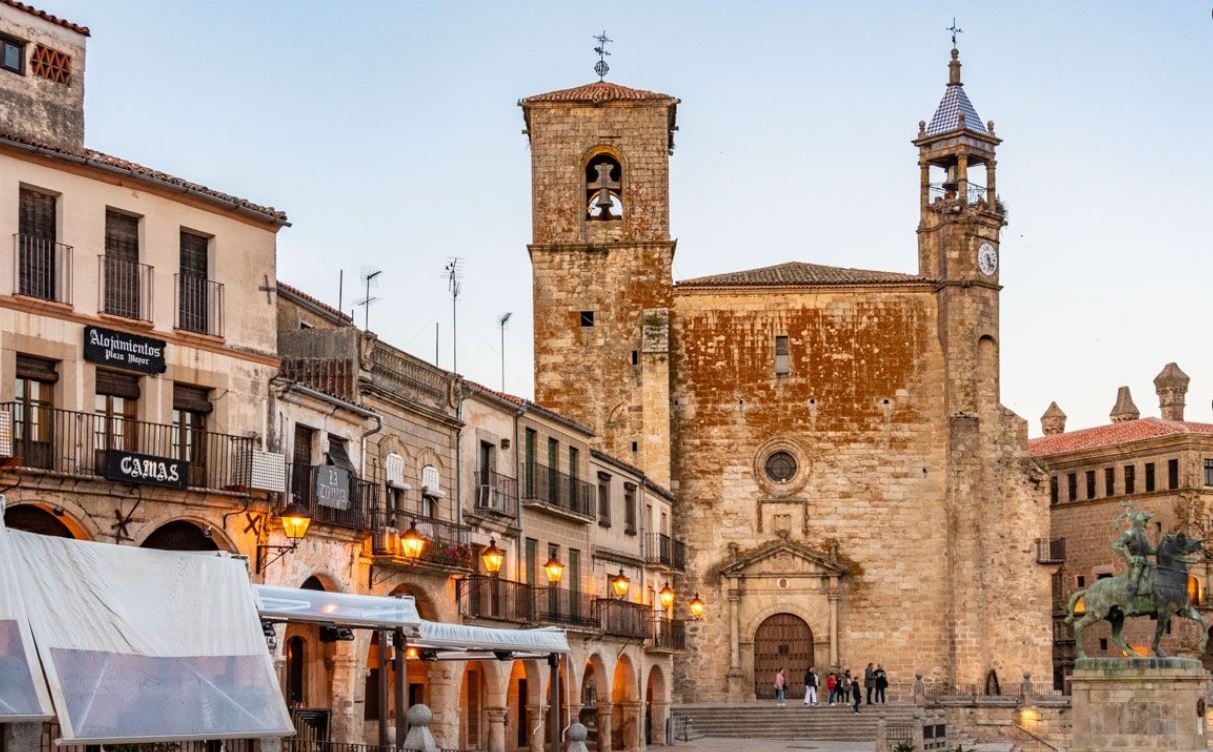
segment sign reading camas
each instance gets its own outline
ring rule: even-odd
[[[107,479],[138,484],[156,485],[182,489],[187,487],[189,463],[187,461],[115,450],[106,450],[103,473]]]
[[[166,342],[162,340],[94,326],[85,326],[84,331],[84,355],[86,361],[108,366],[112,366],[134,370],[150,374],[163,374],[166,370],[165,352]]]

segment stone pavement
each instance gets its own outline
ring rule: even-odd
[[[716,738],[702,738],[688,742],[678,742],[674,748],[677,752],[796,752],[803,750],[811,752],[874,752],[874,743],[868,742],[819,741],[814,740],[796,741],[791,740]]]

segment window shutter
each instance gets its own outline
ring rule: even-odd
[[[330,436],[328,455],[329,462],[333,465],[349,471],[352,475],[356,474],[354,466],[349,456],[347,447],[345,441],[337,437]]]
[[[24,236],[54,242],[57,236],[56,231],[56,199],[54,195],[26,188],[21,188],[19,204],[19,233]]]
[[[133,216],[112,210],[106,210],[105,249],[106,256],[132,262],[137,262],[139,257],[138,248],[138,218]]]
[[[58,375],[56,370],[57,362],[55,361],[34,356],[18,354],[16,360],[16,376],[37,381],[53,383],[58,381]]]
[[[391,453],[385,457],[385,468],[386,480],[389,486],[406,491],[409,487],[405,480],[405,461],[402,455]]]
[[[208,274],[207,253],[209,241],[206,237],[182,230],[180,234],[180,273],[206,278]]]
[[[209,397],[210,389],[193,385],[174,383],[173,388],[173,409],[190,412],[201,413],[210,413],[214,409]]]
[[[440,495],[441,491],[440,486],[440,474],[437,468],[433,466],[428,465],[422,468],[422,481],[423,491],[429,495]]]
[[[101,369],[97,369],[96,374],[96,394],[120,397],[137,400],[140,396],[139,377],[123,373]]]

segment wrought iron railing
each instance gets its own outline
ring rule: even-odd
[[[99,255],[99,290],[103,313],[146,322],[152,320],[154,268],[148,265],[110,255]]]
[[[645,534],[644,547],[645,562],[657,564],[680,571],[685,569],[685,543],[662,533],[650,532]]]
[[[536,622],[594,629],[599,629],[599,622],[595,608],[594,597],[581,592],[555,587],[535,588],[534,598]]]
[[[187,461],[186,484],[191,487],[222,490],[238,486],[238,470],[247,465],[256,443],[253,438],[195,430],[176,425],[145,422],[121,416],[79,412],[9,402],[0,404],[0,409],[12,415],[14,456],[21,458],[22,466],[71,475],[92,477],[103,475],[107,450],[112,450]]]
[[[671,619],[659,616],[650,621],[650,630],[649,634],[650,646],[654,648],[673,649],[678,650],[685,649],[685,620],[677,619]]]
[[[618,599],[598,598],[595,602],[595,610],[602,630],[605,634],[636,639],[643,639],[649,636],[649,623],[652,618],[652,611],[647,605]]]
[[[475,474],[476,502],[476,510],[491,512],[507,517],[516,518],[518,514],[518,484],[516,479],[501,474],[494,471],[483,471],[478,470]]]
[[[954,202],[959,198],[957,189],[943,184],[932,184],[929,189],[933,204],[935,199],[940,199],[946,202]],[[965,204],[974,205],[982,202],[986,199],[988,191],[985,187],[968,182]]]
[[[523,466],[525,482],[524,500],[539,502],[592,519],[595,518],[596,489],[594,485],[549,467],[535,463]]]
[[[534,588],[530,584],[490,576],[472,575],[456,581],[456,592],[461,616],[468,618],[486,619],[525,623],[533,623],[535,606]]]
[[[292,722],[295,728],[295,738],[304,741],[327,741],[329,737],[331,711],[324,708],[309,708],[295,707],[290,710]]]
[[[119,749],[131,752],[254,752],[258,747],[255,741],[251,739],[230,740],[201,740],[120,745],[116,746],[106,745],[104,749]],[[60,727],[55,721],[43,723],[40,746],[41,752],[96,752],[103,748],[95,745],[69,745],[61,744]],[[321,752],[348,752],[339,748],[299,747],[295,752]],[[349,752],[362,752],[352,748]],[[365,748],[369,751],[379,748]]]
[[[1037,556],[1037,562],[1043,564],[1049,564],[1064,563],[1066,559],[1066,538],[1060,538],[1048,539],[1046,538],[1036,538]]]
[[[192,332],[220,337],[224,336],[224,284],[209,279],[204,275],[182,272],[175,275],[176,311],[175,327],[179,329]]]
[[[358,478],[345,469],[337,473],[338,482],[333,485],[331,476],[321,485],[317,486],[317,465],[295,463],[287,465],[288,491],[291,497],[302,505],[311,515],[314,522],[355,530],[368,531],[372,529],[372,511],[378,504],[378,484]],[[346,478],[345,483],[340,482],[342,475]]]
[[[389,509],[377,502],[372,509],[372,551],[375,556],[407,561],[400,540],[412,524],[425,539],[425,544],[416,561],[446,568],[471,569],[473,564],[468,528],[461,524],[423,515],[410,511]]]
[[[358,375],[354,364],[351,360],[340,358],[284,358],[281,362],[280,373],[283,377],[303,384],[316,390],[352,401],[357,398],[356,388]]]
[[[72,301],[73,269],[73,247],[47,239],[15,233],[14,238],[16,283],[13,290],[18,294],[70,305]]]

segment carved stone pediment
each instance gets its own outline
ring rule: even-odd
[[[790,576],[841,577],[849,573],[845,565],[822,552],[785,538],[779,538],[756,548],[740,552],[722,567],[721,575],[731,577],[768,577]]]

